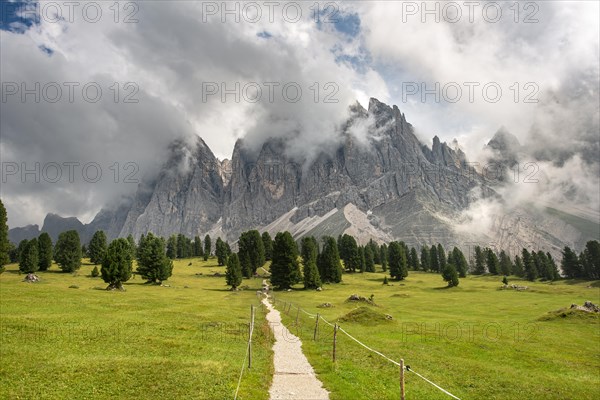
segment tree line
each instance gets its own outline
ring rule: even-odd
[[[504,250],[497,252],[488,247],[475,246],[473,255],[469,261],[457,246],[448,251],[440,244],[428,246],[424,245],[418,250],[400,241],[393,241],[387,244],[379,244],[372,240],[361,246],[353,236],[344,234],[337,237],[325,236],[320,238],[306,237],[297,243],[289,232],[279,232],[273,240],[269,233],[250,230],[241,234],[238,240],[238,253],[233,253],[229,244],[218,237],[214,244],[214,254],[219,265],[226,265],[226,283],[236,289],[243,278],[254,277],[267,261],[271,261],[271,284],[284,290],[302,282],[307,289],[319,288],[323,283],[340,283],[343,273],[375,272],[376,264],[394,280],[401,280],[407,277],[410,270],[440,273],[449,286],[455,286],[468,274],[514,275],[529,280],[553,281],[562,278],[600,280],[600,244],[597,240],[589,241],[579,255],[568,246],[563,249],[560,264],[562,275],[551,253],[524,249],[512,259]],[[118,287],[132,276],[132,261],[137,259],[138,267],[136,272],[149,282],[159,283],[171,276],[173,258],[201,257],[206,261],[213,253],[212,240],[208,233],[203,240],[197,235],[192,239],[182,234],[169,236],[168,240],[150,233],[141,236],[137,244],[132,236],[114,240],[109,244],[103,231],[97,231],[88,244],[82,246],[76,230],[61,232],[55,245],[48,234],[43,232],[37,238],[22,241],[16,246],[9,242],[6,211],[0,199],[0,272],[4,271],[4,265],[10,262],[19,263],[20,272],[29,273],[48,270],[54,260],[63,272],[75,272],[80,268],[82,257],[88,256],[93,264],[102,266],[101,271],[94,267],[93,274]]]

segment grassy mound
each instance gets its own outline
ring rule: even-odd
[[[343,316],[338,320],[341,322],[346,322],[364,324],[366,325],[371,324],[386,322],[390,321],[389,320],[384,313],[372,310],[371,308],[365,306],[361,306],[351,311]]]
[[[573,320],[571,319],[593,321],[591,322],[597,323],[600,319],[600,314],[593,312],[588,312],[573,308],[562,308],[557,310],[549,312],[538,319],[541,321],[550,321],[563,319],[568,320],[566,319]]]

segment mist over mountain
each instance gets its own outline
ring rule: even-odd
[[[565,244],[579,249],[589,239],[597,239],[598,223],[590,213],[524,202],[514,205],[506,195],[522,189],[513,177],[527,153],[516,137],[504,129],[498,131],[484,149],[496,167],[492,172],[472,165],[460,148],[443,143],[435,136],[431,147],[420,142],[413,127],[396,106],[389,106],[372,97],[367,110],[358,104],[350,107],[347,120],[337,131],[325,133],[337,139],[336,144],[316,153],[298,148],[297,137],[281,135],[259,139],[262,143],[250,142],[252,138],[237,140],[231,160],[219,161],[201,137],[174,140],[157,175],[148,177],[141,182],[134,196],[112,207],[106,207],[86,226],[75,219],[48,215],[42,228],[55,239],[61,230],[78,229],[85,243],[97,229],[104,229],[109,237],[139,236],[149,231],[165,237],[174,234],[220,236],[234,242],[242,231],[256,229],[273,233],[288,229],[296,239],[306,235],[335,235],[350,233],[365,242],[372,238],[380,242],[401,240],[412,246],[441,243],[445,246],[472,246],[476,244],[506,249],[516,254],[525,244],[556,254]],[[12,240],[34,233],[32,229],[11,229]]]

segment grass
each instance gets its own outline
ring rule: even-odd
[[[216,272],[224,273],[224,267],[217,266],[215,260],[192,260],[175,261],[173,276],[163,283],[169,287],[145,285],[139,276],[125,283],[126,292],[110,292],[103,290],[107,285],[100,279],[90,277],[93,266],[85,264],[76,276],[59,272],[56,265],[46,272],[38,272],[42,282],[32,284],[23,282],[16,265],[8,265],[5,273],[0,276],[0,399],[105,399],[121,398],[144,399],[218,399],[233,398],[246,349],[250,304],[257,304],[256,290],[261,286],[261,279],[245,280],[243,284],[250,286],[247,290],[235,292],[227,290],[224,277],[211,276]],[[238,399],[267,399],[272,375],[272,339],[263,311],[256,311],[252,369],[245,371]]]
[[[101,399],[124,398],[147,399],[232,399],[246,349],[246,333],[250,304],[256,304],[261,279],[243,280],[248,289],[240,292],[228,291],[223,278],[212,276],[225,271],[213,261],[189,260],[175,261],[174,276],[164,283],[170,287],[144,285],[138,276],[127,283],[125,292],[106,292],[101,278],[90,278],[92,265],[84,265],[77,275],[60,273],[55,265],[50,271],[38,273],[43,281],[33,284],[23,283],[15,265],[9,265],[0,280],[0,399]],[[461,280],[459,287],[448,289],[438,274],[411,272],[405,281],[382,285],[383,273],[345,274],[343,284],[325,286],[322,292],[298,290],[275,293],[277,307],[283,311],[283,302],[301,305],[308,312],[324,316],[329,322],[338,322],[351,335],[396,360],[403,358],[407,365],[463,399],[596,399],[600,394],[600,318],[568,311],[571,303],[600,302],[599,282],[563,281],[553,283],[509,281],[530,288],[525,291],[499,290],[501,277],[473,276]],[[321,322],[318,341],[312,341],[315,319],[293,308],[283,318],[285,324],[303,339],[303,350],[330,394],[332,399],[397,399],[399,395],[399,368],[338,332],[337,363],[331,362],[332,329]],[[267,399],[272,375],[272,339],[262,311],[257,312],[252,369],[244,372],[239,399]],[[409,372],[406,376],[407,399],[448,399],[446,395]],[[374,298],[375,305],[346,301],[351,294]],[[331,308],[316,307],[329,301]]]
[[[462,399],[595,399],[600,397],[600,319],[596,316],[555,317],[557,310],[589,300],[599,303],[600,289],[590,282],[562,281],[553,284],[539,282],[533,283],[510,279],[510,283],[529,286],[527,291],[497,290],[501,285],[501,277],[473,276],[461,280],[459,287],[446,289],[440,275],[411,271],[407,280],[384,287],[382,273],[345,275],[341,285],[326,285],[322,292],[298,290],[275,293],[278,308],[283,311],[285,302],[299,305],[311,314],[319,313],[332,323],[337,322],[349,333],[369,346],[396,360],[402,359],[416,371]],[[332,328],[321,322],[318,341],[313,341],[315,320],[293,307],[283,322],[303,340],[304,351],[326,388],[332,392],[331,399],[399,399],[399,369],[381,357],[365,349],[338,331],[337,362],[332,362]],[[450,398],[413,374],[406,373],[407,399],[445,399]],[[375,306],[345,301],[353,293],[366,297],[374,295]],[[333,308],[317,308],[324,302],[332,303]],[[392,322],[380,317],[386,314],[393,316]]]

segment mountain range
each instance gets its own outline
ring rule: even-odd
[[[288,229],[294,237],[351,234],[364,243],[371,238],[379,242],[402,240],[410,246],[441,243],[447,247],[472,245],[493,246],[517,253],[525,244],[557,254],[565,244],[580,249],[588,239],[598,239],[599,221],[567,211],[522,205],[508,213],[490,216],[493,222],[490,230],[484,234],[457,228],[470,206],[479,199],[499,199],[497,189],[506,179],[492,179],[469,165],[465,154],[434,137],[432,148],[420,142],[412,126],[396,106],[389,106],[372,98],[366,110],[358,104],[350,108],[351,116],[339,133],[339,145],[333,150],[299,157],[297,151],[291,152],[285,139],[270,139],[258,146],[249,146],[243,138],[237,141],[231,159],[220,161],[201,138],[181,139],[172,143],[159,174],[140,183],[135,194],[116,206],[103,208],[89,224],[83,224],[77,219],[48,214],[41,230],[49,233],[54,241],[63,230],[74,229],[79,231],[83,242],[87,242],[96,230],[103,229],[109,238],[124,237],[130,234],[136,238],[149,231],[165,237],[173,234],[222,236],[233,243],[244,230],[255,229],[272,233]],[[487,145],[502,166],[519,159],[518,139],[501,129]],[[37,224],[8,231],[12,242],[39,235]]]

